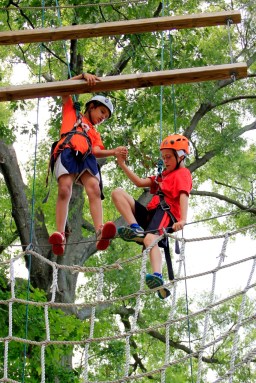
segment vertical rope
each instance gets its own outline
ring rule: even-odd
[[[88,382],[88,367],[89,367],[88,363],[89,359],[89,355],[88,351],[89,351],[90,342],[87,342],[85,348],[85,356],[84,365],[83,378],[83,382],[86,383]],[[97,301],[101,299],[102,299],[103,282],[104,278],[104,269],[100,269],[100,273],[99,273],[97,290],[96,299]],[[95,305],[92,309],[91,313],[90,326],[89,340],[91,340],[92,339],[94,335],[95,317],[96,310],[96,306]]]
[[[45,345],[42,345],[41,350],[41,383],[45,383],[46,382],[45,379]]]
[[[32,192],[31,214],[30,227],[30,245],[33,241],[34,231],[35,203],[35,192],[36,176],[37,154],[38,141],[39,119],[39,111],[40,97],[37,100],[37,117],[35,126],[36,128],[35,134],[34,157],[33,173]],[[30,291],[30,284],[31,262],[31,254],[25,254],[28,258],[28,276],[27,289],[26,300],[29,301]],[[25,368],[26,360],[27,346],[28,345],[24,344],[24,355],[23,360],[22,379],[22,383],[26,382],[25,381]],[[39,67],[39,84],[41,81],[42,59],[42,44],[40,44]],[[28,319],[29,305],[26,305],[26,310],[25,317],[26,315],[25,330],[25,340],[28,336]],[[44,25],[44,0],[42,0],[42,28]]]
[[[188,297],[187,280],[186,267],[185,260],[185,256],[183,262],[184,273],[185,281],[184,279],[185,287],[186,307],[187,321],[188,329],[189,347],[190,351],[191,349],[191,331],[189,315],[189,308]],[[190,364],[191,382],[193,383],[193,366],[192,357],[189,358]]]
[[[69,78],[73,77],[72,76],[70,66],[67,50],[66,43],[63,39],[62,41],[62,44],[65,54]],[[62,23],[60,11],[60,7],[58,1],[58,0],[55,1],[56,5],[57,13],[59,24],[59,26],[62,26]],[[73,102],[77,102],[78,99],[76,95],[72,95],[73,101]],[[79,113],[80,112],[76,111],[78,117],[79,114]]]
[[[41,383],[45,383],[45,349],[46,345],[44,343],[41,348]],[[49,314],[49,308],[47,304],[44,308],[45,319],[46,335],[46,340],[47,342],[50,341],[50,330],[49,317],[48,312]]]
[[[159,146],[162,140],[162,129],[163,111],[163,92],[164,88],[161,84],[160,91],[160,129],[159,144]],[[161,70],[165,69],[164,68],[164,31],[162,31],[161,36]],[[165,5],[164,0],[162,2],[162,15],[163,17],[165,13],[164,10]]]
[[[202,360],[204,347],[206,340],[209,327],[210,311],[209,307],[206,312],[204,323],[204,329],[202,339],[201,341],[199,354],[198,359],[198,368],[197,379],[197,383],[201,383],[201,375],[203,367],[203,363]],[[215,288],[216,284],[216,280],[217,272],[224,261],[225,259],[227,244],[229,239],[229,235],[228,232],[225,236],[222,247],[217,267],[213,273],[212,280],[212,285],[208,307],[213,303],[214,299]]]
[[[160,113],[159,132],[159,145],[158,145],[159,147],[162,141],[163,119],[163,94],[164,88],[161,84],[160,89]],[[161,36],[161,70],[163,70],[164,66],[164,31],[162,31]],[[157,172],[159,176],[162,172],[163,168],[163,162],[161,158],[159,158],[158,163],[158,168]],[[164,0],[162,2],[162,16],[164,16],[164,6],[165,8]]]
[[[240,329],[244,311],[246,300],[246,294],[249,288],[255,269],[256,263],[256,259],[254,259],[253,263],[247,282],[246,286],[244,290],[243,298],[240,307],[239,314],[237,322],[235,331],[235,335],[233,343],[233,347],[231,355],[230,368],[230,372],[229,383],[233,383],[233,374],[235,362],[235,359],[237,351],[239,338],[239,329]]]
[[[229,48],[230,52],[230,56],[231,64],[234,62],[233,55],[232,45],[231,38],[231,25],[233,24],[233,20],[232,19],[228,19],[227,21],[228,37]]]
[[[231,25],[233,24],[233,20],[232,19],[228,19],[227,22],[228,36],[228,40],[230,55],[230,63],[232,64],[234,61],[232,46],[231,35]],[[232,81],[235,81],[236,79],[236,74],[234,73],[232,73],[231,76]]]
[[[172,300],[171,307],[168,319],[168,322],[172,320],[174,317],[175,310],[176,308],[177,292],[177,288],[178,284],[176,280],[174,280],[173,285],[172,296]],[[166,332],[165,339],[166,343],[165,356],[165,365],[168,365],[170,360],[170,324],[166,324]],[[185,253],[185,247],[186,243],[184,238],[182,238],[181,243],[182,241],[181,249],[178,262],[179,264],[177,274],[177,279],[179,279],[181,275],[182,265],[184,261]],[[166,370],[162,370],[164,371],[161,371],[161,383],[165,383],[166,374]]]
[[[173,109],[173,118],[174,132],[177,133],[177,121],[176,110],[175,93],[175,87],[173,83],[171,86],[171,93]],[[172,35],[170,31],[169,32],[169,37],[170,55],[170,68],[173,69],[173,57],[172,40]]]
[[[135,311],[134,315],[132,319],[131,328],[131,334],[127,336],[126,335],[125,342],[126,342],[125,347],[125,360],[124,377],[128,377],[129,376],[130,356],[130,338],[132,334],[132,333],[136,328],[137,321],[141,304],[141,294],[138,295],[136,299]],[[155,245],[156,241],[154,241],[148,248],[143,251],[142,256],[142,261],[140,275],[140,291],[144,290],[145,285],[146,265],[146,261],[147,263],[148,256],[151,250]]]
[[[56,293],[58,288],[58,269],[55,264],[53,267],[53,271],[52,282],[51,289],[52,295],[51,302],[54,302],[56,297]]]
[[[14,299],[15,297],[15,282],[14,263],[15,259],[11,259],[10,264],[10,271],[11,291],[11,298]],[[4,378],[7,379],[8,377],[8,356],[9,346],[9,342],[7,339],[4,343]],[[13,317],[13,313],[12,309],[13,307],[13,303],[11,300],[8,305],[9,318],[9,322],[8,327],[9,325],[8,336],[12,338],[12,333],[13,323],[12,319]]]

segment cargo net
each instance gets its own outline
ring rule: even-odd
[[[73,382],[96,383],[147,382],[154,381],[164,383],[172,381],[201,382],[252,382],[255,378],[256,341],[255,326],[255,265],[256,259],[255,248],[248,248],[245,237],[242,254],[236,260],[233,251],[229,251],[229,243],[249,227],[220,235],[189,239],[181,238],[165,233],[140,254],[131,258],[119,260],[112,264],[96,267],[65,266],[49,261],[33,250],[27,250],[7,261],[1,262],[1,266],[9,269],[10,282],[8,299],[0,300],[1,332],[0,342],[2,353],[0,362],[1,382]],[[151,290],[146,287],[145,278],[150,249],[164,237],[169,236],[169,244],[178,241],[180,252],[172,257],[175,274],[175,280],[164,284],[171,292],[171,296],[164,300],[160,300],[157,295],[158,288]],[[47,262],[52,272],[52,285],[49,299],[36,300],[36,294],[30,289],[26,297],[17,292],[18,281],[17,274],[20,261],[26,254],[32,257],[39,257],[42,262]],[[60,270],[81,275],[83,283],[79,288],[84,293],[83,298],[73,303],[57,303],[58,285],[58,278]],[[73,378],[54,379],[51,374],[58,363],[64,366],[66,359],[66,369],[73,371]],[[119,287],[118,282],[130,293],[120,296],[113,296],[112,292]],[[204,241],[208,243],[200,261],[197,256]],[[138,264],[136,277],[131,274],[129,267]],[[114,272],[116,287],[110,286],[111,276]],[[24,329],[24,337],[18,336],[20,327]],[[35,371],[38,375],[38,380],[30,378]],[[218,247],[214,256],[210,255],[211,249]],[[235,290],[231,285],[236,279]],[[84,324],[81,328],[75,320]],[[197,272],[190,274],[190,269]],[[189,258],[193,258],[192,265]]]

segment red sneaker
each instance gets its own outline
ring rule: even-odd
[[[110,243],[110,240],[114,238],[116,234],[116,228],[113,222],[109,221],[104,224],[97,234],[97,242],[96,246],[97,250],[106,250]]]
[[[52,243],[52,251],[55,255],[59,256],[64,254],[65,249],[65,245],[66,241],[64,233],[56,232],[55,232],[49,237],[48,241],[51,245]]]

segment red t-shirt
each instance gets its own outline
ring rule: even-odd
[[[60,134],[60,136],[67,133],[72,130],[77,119],[76,112],[74,108],[71,95],[63,106],[62,113],[62,124]],[[90,122],[90,121],[82,115],[82,121],[86,130],[87,134],[91,141],[92,147],[97,146],[104,150],[104,146],[100,134]],[[88,149],[88,145],[87,141],[85,137],[79,134],[74,134],[69,142],[71,147],[76,151],[80,151],[84,155]],[[57,154],[59,145],[65,140],[65,135],[58,143],[54,151],[54,154]],[[82,126],[77,127],[77,131],[83,131]],[[67,143],[67,148],[69,145]]]
[[[159,195],[156,194],[160,187],[164,195],[165,201],[170,207],[171,212],[178,221],[180,220],[180,203],[179,199],[181,193],[185,193],[189,195],[192,188],[192,179],[190,171],[186,168],[180,168],[171,172],[165,171],[163,172],[161,177],[153,176],[149,177],[152,182],[150,190],[150,193],[154,195],[149,203],[148,202],[147,209],[150,210],[155,209],[159,205],[160,201]]]

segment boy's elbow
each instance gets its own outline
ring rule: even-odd
[[[99,147],[93,147],[92,150],[92,154],[96,157],[100,154],[101,150]]]
[[[145,180],[141,179],[138,179],[134,181],[135,186],[140,187],[144,187],[144,182],[143,181]]]

